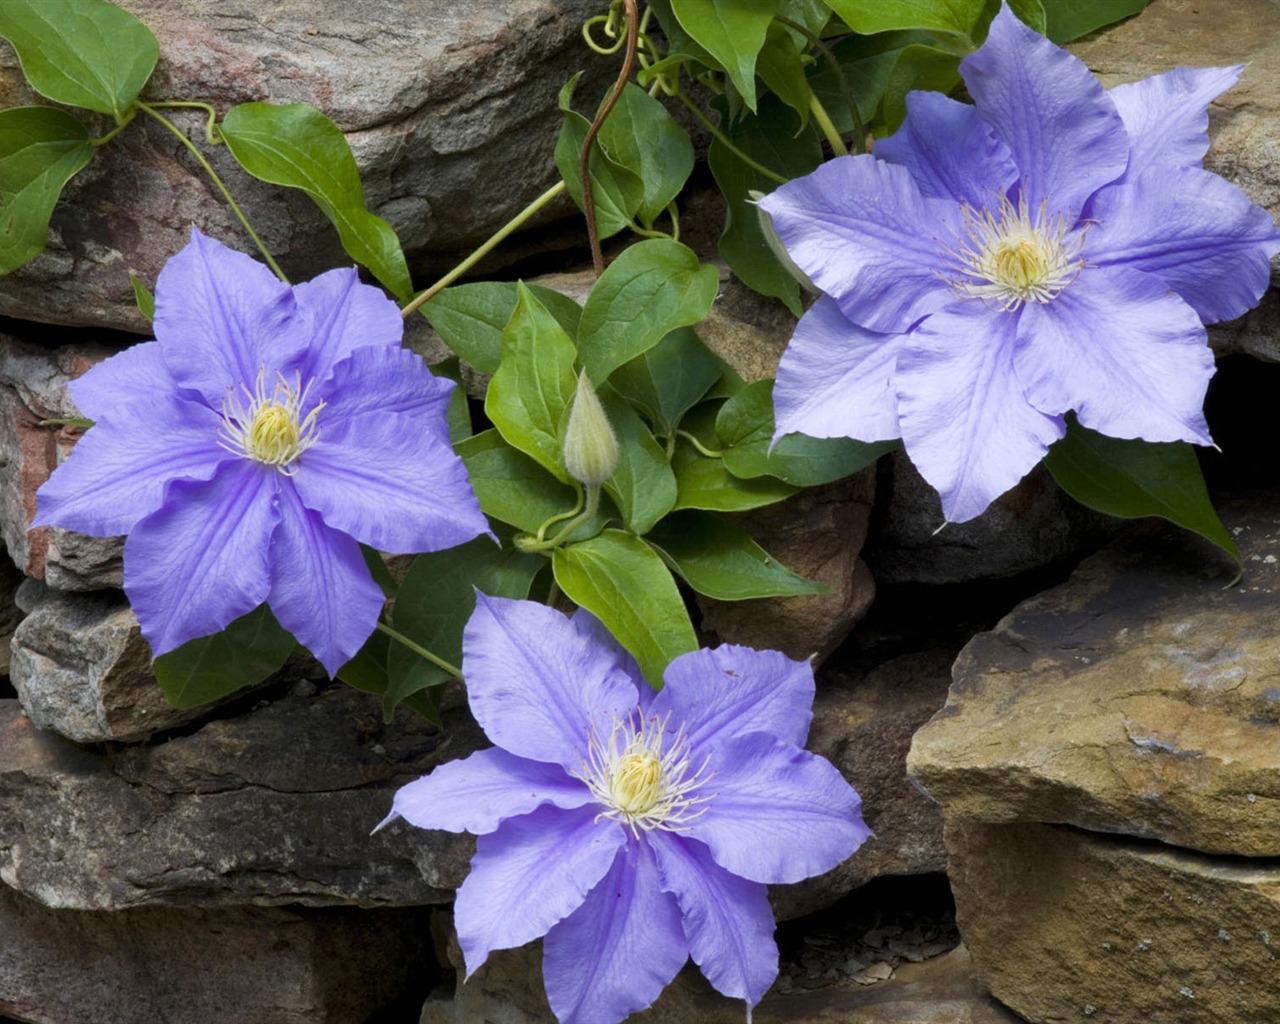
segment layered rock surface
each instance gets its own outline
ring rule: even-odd
[[[481,241],[556,180],[553,151],[561,120],[556,100],[559,89],[577,70],[587,70],[578,92],[589,107],[616,68],[587,49],[580,35],[581,22],[600,11],[594,0],[432,0],[407,12],[396,0],[359,0],[347,3],[282,0],[267,7],[245,0],[209,5],[181,0],[124,0],[160,40],[162,59],[143,97],[148,100],[205,100],[222,112],[243,101],[306,102],[323,110],[346,134],[362,171],[367,206],[392,224],[411,257],[434,249],[456,254]],[[49,250],[7,278],[0,313],[39,321],[145,330],[126,271],[131,267],[150,285],[169,256],[185,245],[191,225],[240,248],[250,248],[243,230],[178,141],[162,126],[141,116],[72,181],[54,214]],[[323,214],[300,192],[258,183],[242,172],[222,147],[205,148],[274,256],[296,280],[349,262]],[[0,54],[0,107],[32,102],[11,49]],[[166,110],[188,135],[202,144],[203,114]]]

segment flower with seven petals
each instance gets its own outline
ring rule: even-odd
[[[380,290],[360,283],[355,269],[334,270],[293,288],[279,281],[265,266],[193,230],[191,242],[167,263],[156,282],[155,341],[139,344],[103,362],[69,385],[78,408],[97,422],[41,489],[35,526],[50,524],[98,536],[125,534],[124,588],[156,656],[194,638],[216,632],[266,602],[281,624],[314,653],[331,674],[355,654],[374,629],[385,599],[365,563],[359,544],[396,552],[425,552],[455,546],[488,530],[462,464],[450,448],[445,415],[453,383],[433,376],[419,357],[401,347],[402,321],[397,307]]]
[[[815,686],[810,666],[774,652],[727,645],[682,655],[668,665],[663,689],[655,695],[632,660],[593,617],[579,610],[571,619],[540,604],[480,596],[465,632],[463,668],[471,710],[495,746],[447,764],[397,792],[388,822],[399,815],[414,825],[479,835],[470,874],[457,893],[454,919],[469,975],[483,964],[492,950],[515,947],[544,935],[543,974],[550,1004],[562,1024],[611,1024],[651,1004],[691,955],[717,990],[755,1005],[777,975],[777,954],[766,884],[797,881],[830,869],[852,854],[870,833],[861,820],[859,796],[828,761],[803,750]]]
[[[1242,68],[1183,68],[1106,91],[1080,61],[1023,25],[1005,5],[991,25],[988,40],[960,66],[973,106],[927,91],[909,94],[907,121],[869,155],[838,158],[760,201],[789,256],[823,293],[801,321],[779,367],[775,389],[777,435],[846,436],[868,441],[902,438],[915,467],[939,491],[948,521],[970,520],[1035,466],[1065,430],[1065,414],[1073,411],[1082,425],[1113,437],[1212,444],[1201,408],[1213,364],[1203,324],[1238,316],[1257,303],[1269,280],[1269,258],[1280,250],[1280,235],[1268,214],[1200,164],[1208,147],[1206,106],[1237,80]]]

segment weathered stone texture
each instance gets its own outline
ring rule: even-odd
[[[935,873],[945,869],[941,809],[912,783],[906,773],[906,755],[914,732],[944,704],[952,652],[941,649],[895,658],[863,675],[821,674],[808,747],[835,764],[863,798],[863,818],[875,834],[854,855],[824,875],[795,884],[771,887],[771,901],[779,919],[791,918],[833,904],[843,896],[879,876]]]
[[[944,584],[1008,577],[1077,556],[1103,541],[1115,528],[1115,522],[1092,512],[1065,494],[1044,467],[1038,467],[975,519],[962,523],[945,523],[938,493],[922,479],[904,452],[897,452],[881,460],[877,507],[863,555],[881,584]]]
[[[157,745],[94,752],[35,729],[14,701],[0,701],[0,881],[56,909],[121,909],[149,903],[222,905],[273,904],[396,906],[446,901],[465,875],[469,841],[446,833],[420,831],[399,823],[369,835],[389,810],[393,791],[477,739],[468,718],[453,723],[447,754],[439,731],[406,711],[384,726],[378,699],[335,684],[317,693],[307,683],[236,718],[221,719]],[[426,882],[417,862],[429,862],[434,882]]]
[[[874,598],[875,584],[865,563],[859,557],[866,535],[875,484],[874,471],[866,471],[842,481],[805,490],[777,504],[731,516],[778,562],[800,575],[826,585],[831,590],[820,594],[730,602],[698,597],[705,623],[725,642],[781,650],[798,660],[816,655],[819,662],[832,652],[865,614]]]
[[[975,978],[966,951],[961,948],[921,963],[904,963],[885,980],[863,985],[844,977],[811,990],[771,991],[756,1008],[752,1018],[758,1024],[1017,1024],[1017,1018],[996,1002]],[[425,1004],[419,1024],[553,1024],[554,1020],[541,984],[541,942],[513,950],[498,951],[453,994],[442,990]],[[742,1024],[743,1004],[717,993],[690,963],[650,1008],[627,1019],[635,1024]],[[464,964],[456,940],[449,941],[449,957],[461,976]]]
[[[210,908],[143,908],[114,912],[50,910],[0,885],[0,1011],[37,1024],[325,1024],[362,1024],[378,1011],[424,988],[431,958],[426,910],[306,910],[260,907]]]
[[[1251,1024],[1280,1019],[1280,992],[1276,985],[1275,943],[1280,941],[1280,867],[1273,861],[1213,858],[1157,844],[1039,824],[988,824],[953,820],[948,822],[947,839],[958,922],[981,976],[997,997],[1033,1024]]]
[[[485,238],[556,180],[553,151],[561,120],[556,93],[574,72],[587,70],[579,91],[585,106],[593,105],[616,66],[592,53],[581,40],[580,24],[600,9],[595,0],[436,0],[407,9],[396,0],[358,0],[342,3],[282,0],[266,7],[251,0],[228,0],[213,7],[188,0],[124,0],[159,38],[162,57],[145,99],[208,100],[222,113],[241,101],[306,102],[323,110],[346,134],[363,173],[366,203],[396,228],[407,251],[438,266]],[[54,215],[49,250],[6,279],[0,313],[37,320],[147,330],[134,304],[127,268],[152,284],[165,260],[184,245],[191,225],[242,249],[251,248],[243,230],[185,150],[162,126],[141,115],[73,181]],[[268,246],[295,280],[348,262],[328,221],[304,194],[254,181],[240,170],[223,147],[204,148]],[[32,102],[12,52],[6,46],[0,57],[0,107]],[[187,134],[203,146],[203,114],[168,110]],[[562,215],[573,210],[567,200],[556,208]]]
[[[1068,582],[1021,604],[992,631],[976,636],[958,658],[946,707],[914,738],[908,769],[952,814],[982,820],[1060,822],[1096,830],[1148,837],[1206,852],[1256,856],[1280,854],[1280,652],[1280,507],[1272,500],[1231,505],[1221,510],[1246,559],[1243,584],[1230,588],[1230,563],[1199,539],[1171,528],[1154,528],[1127,538],[1083,563]]]

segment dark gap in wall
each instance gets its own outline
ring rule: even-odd
[[[1202,465],[1211,494],[1218,496],[1250,490],[1273,489],[1280,484],[1280,364],[1262,362],[1247,356],[1231,356],[1219,360],[1217,373],[1211,380],[1206,400],[1206,415],[1214,439],[1221,450],[1199,449]]]

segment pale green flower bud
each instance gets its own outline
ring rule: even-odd
[[[575,479],[588,486],[598,486],[612,475],[618,464],[618,443],[607,416],[585,371],[579,375],[578,385],[569,416],[564,443],[564,457],[566,469]]]

